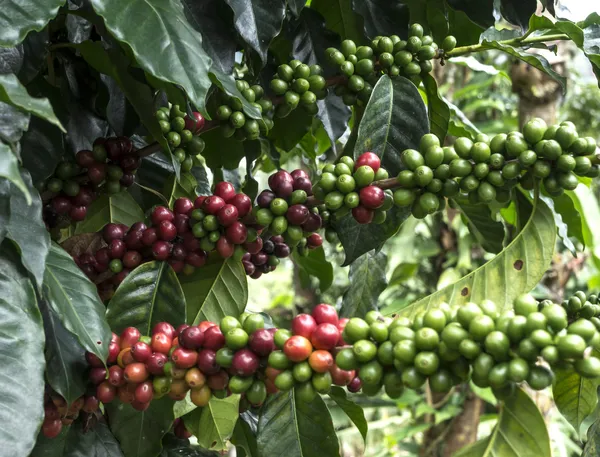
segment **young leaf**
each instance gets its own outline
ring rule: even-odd
[[[600,384],[600,380],[596,379],[582,378],[572,367],[568,369],[557,369],[555,372],[556,377],[552,387],[554,401],[560,412],[565,418],[574,428],[577,433],[580,431],[582,422],[594,411],[598,402],[598,398],[597,389]]]
[[[88,233],[93,233],[99,231],[108,223],[113,223],[124,224],[130,226],[137,222],[144,220],[144,212],[126,189],[114,195],[103,194],[89,206],[85,220],[77,224],[75,234]]]
[[[0,332],[2,343],[0,347],[0,358],[2,362],[0,374],[4,381],[0,385],[0,444],[5,451],[4,455],[19,456],[28,456],[36,442],[36,436],[44,416],[43,400],[44,390],[44,334],[43,325],[34,289],[24,270],[19,263],[19,257],[11,242],[5,240],[0,247]],[[23,378],[19,381],[17,377],[20,373]]]
[[[327,28],[336,33],[345,39],[350,39],[354,41],[358,44],[362,44],[364,40],[361,19],[359,15],[354,10],[351,0],[340,0],[336,2],[332,2],[328,0],[312,0],[309,8],[316,10],[324,17]]]
[[[50,248],[50,237],[42,218],[42,202],[39,194],[33,186],[31,178],[24,168],[21,172],[21,177],[32,198],[27,198],[14,184],[10,184],[9,192],[10,198],[10,218],[6,230],[6,236],[14,241],[19,247],[21,254],[21,260],[24,266],[32,273],[35,285],[40,288],[43,282],[47,256]]]
[[[46,375],[49,385],[70,404],[84,394],[87,384],[86,373],[89,367],[85,357],[85,352],[74,336],[64,328],[58,316],[44,303],[41,307],[46,337],[46,348],[45,353],[47,365],[46,370]]]
[[[429,123],[425,106],[419,92],[412,82],[403,77],[392,79],[385,75],[379,79],[375,86],[358,129],[358,136],[354,149],[354,159],[358,158],[363,152],[370,151],[378,155],[381,159],[383,167],[389,172],[390,176],[395,176],[404,168],[401,163],[400,156],[405,149],[411,148],[418,149],[420,138],[429,131]]]
[[[334,275],[332,264],[326,259],[325,253],[322,247],[309,250],[309,255],[305,257],[294,253],[294,261],[305,274],[309,276],[316,276],[319,280],[319,287],[322,292],[328,289],[332,284]]]
[[[443,144],[447,133],[450,115],[450,109],[438,92],[438,89],[436,81],[428,72],[423,78],[423,82],[427,93],[428,113],[431,129],[431,133],[434,133],[439,139],[441,144]]]
[[[52,243],[46,263],[46,268],[43,287],[45,296],[51,308],[55,312],[66,329],[76,336],[80,344],[88,351],[93,353],[103,360],[107,357],[111,335],[111,331],[104,317],[105,308],[98,295],[96,287],[87,277],[75,263],[70,255],[55,243]]]
[[[387,263],[387,257],[383,252],[371,251],[358,259],[350,265],[349,276],[350,285],[344,294],[340,314],[341,317],[363,317],[369,311],[377,308],[377,300],[382,291],[387,287],[387,282],[385,270]]]
[[[354,424],[360,432],[364,442],[366,443],[366,439],[368,430],[368,423],[365,417],[363,408],[358,405],[348,398],[345,390],[337,386],[333,386],[329,394],[330,398],[335,401],[338,406],[345,412],[348,417]]]
[[[203,48],[201,35],[191,27],[186,18],[182,4],[174,0],[130,0],[125,11],[120,0],[91,0],[94,11],[104,18],[104,23],[112,35],[129,46],[136,58],[137,62],[144,70],[160,79],[182,86],[195,106],[206,114],[205,99],[211,84],[208,73],[212,61]],[[145,19],[132,28],[130,19],[134,16]]]
[[[467,199],[453,199],[452,204],[456,209],[460,210],[462,218],[466,222],[470,232],[486,251],[498,254],[503,248],[503,241],[505,237],[505,231],[503,223],[493,219],[490,209],[487,205],[474,205],[469,203]]]
[[[224,260],[217,255],[212,255],[202,268],[198,268],[192,275],[181,277],[181,283],[187,302],[187,319],[189,324],[196,325],[203,320],[210,320],[217,323],[225,315],[238,316],[245,308],[248,297],[248,287],[246,275],[241,262],[236,261],[232,258]]]
[[[119,442],[124,457],[146,457],[159,455],[162,449],[162,439],[173,424],[173,400],[166,397],[151,401],[148,409],[141,412],[136,410],[130,405],[115,401],[106,406],[111,430]]]
[[[233,395],[224,399],[219,399],[213,396],[206,407],[197,409],[182,418],[187,428],[196,436],[201,447],[208,449],[222,451],[227,449],[227,442],[233,433],[239,414],[239,395]]]
[[[92,455],[95,457],[122,457],[123,454],[115,437],[105,423],[101,422],[95,424],[88,430],[84,430],[82,421],[76,421],[70,428],[66,439],[64,455],[70,457],[84,457]]]
[[[113,332],[118,334],[127,327],[131,326],[139,329],[142,335],[150,335],[153,326],[159,322],[167,321],[176,327],[181,324],[186,322],[186,306],[185,297],[177,276],[167,262],[152,261],[144,263],[131,272],[119,286],[108,306],[106,314],[106,318]]]
[[[536,405],[523,390],[517,389],[515,393],[507,399],[501,407],[498,417],[498,422],[489,437],[483,439],[469,446],[459,450],[453,457],[489,457],[493,456],[514,457],[536,456],[541,457],[551,457],[550,442],[544,419]]]
[[[258,426],[257,443],[258,455],[267,456],[285,455],[289,457],[311,457],[334,456],[339,455],[339,445],[330,414],[321,396],[317,395],[313,401],[309,403],[297,399],[294,390],[274,395],[268,399],[262,409]]]
[[[64,4],[64,0],[11,0],[2,4],[3,12],[0,18],[0,46],[7,48],[15,46],[24,40],[29,32],[42,30],[50,20],[56,16],[60,7]]]
[[[15,75],[11,74],[0,75],[0,101],[7,103],[23,111],[30,113],[55,125],[66,133],[66,131],[56,116],[48,99],[46,98],[34,98],[29,95],[26,89],[17,78]]]
[[[529,291],[536,285],[551,262],[556,240],[556,229],[551,211],[543,201],[536,199],[533,204],[533,209],[526,197],[520,197],[522,206],[530,205],[527,211],[530,217],[525,226],[507,247],[492,259],[457,282],[438,291],[405,307],[389,307],[384,310],[385,314],[400,313],[413,316],[419,311],[434,307],[443,302],[458,305],[470,302],[479,302],[491,297],[501,309],[511,309],[513,300],[519,295]]]

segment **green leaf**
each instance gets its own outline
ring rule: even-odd
[[[0,101],[7,103],[25,112],[30,113],[59,127],[62,131],[66,133],[66,131],[59,120],[56,116],[48,99],[46,98],[35,98],[31,97],[24,86],[20,82],[14,74],[5,74],[0,76]]]
[[[574,428],[577,433],[580,431],[582,422],[594,411],[598,402],[598,398],[597,389],[600,384],[600,380],[596,379],[583,378],[571,367],[568,369],[560,369],[555,370],[555,380],[552,387],[553,397],[555,403],[559,411]]]
[[[298,108],[293,111],[290,115],[284,118],[274,118],[275,123],[268,136],[276,146],[286,152],[291,151],[300,141],[310,129],[312,124],[312,117],[304,109]]]
[[[22,263],[33,275],[35,285],[40,288],[43,282],[46,260],[50,247],[50,238],[42,218],[42,202],[39,194],[33,186],[29,173],[24,168],[21,172],[21,177],[27,189],[31,195],[31,199],[27,198],[15,185],[11,184],[9,192],[10,198],[10,216],[9,223],[6,229],[6,236],[14,241],[20,249]]]
[[[383,252],[371,251],[365,255],[356,260],[350,265],[349,276],[350,285],[344,294],[340,314],[341,317],[363,317],[369,311],[377,308],[377,300],[379,296],[387,286],[387,282],[385,270],[387,263],[387,257]]]
[[[144,220],[144,212],[126,189],[122,191],[113,195],[103,194],[89,206],[85,220],[77,224],[75,234],[99,232],[107,223],[114,223],[123,224],[130,226],[137,222]]]
[[[557,229],[558,234],[562,242],[565,246],[573,255],[573,256],[577,257],[577,250],[574,244],[569,238],[569,228],[561,213],[556,210],[555,205],[555,199],[550,197],[540,196],[541,199],[544,200],[551,210],[554,218]],[[564,196],[562,194],[559,198]],[[567,199],[569,198],[565,196]]]
[[[450,115],[450,109],[439,93],[436,81],[428,72],[423,78],[423,82],[427,93],[428,115],[430,123],[430,127],[431,133],[435,134],[439,139],[441,144],[443,144],[448,130],[448,126]]]
[[[197,409],[183,417],[186,428],[198,438],[199,445],[204,448],[221,451],[227,449],[227,442],[232,435],[239,415],[239,395],[233,395],[224,399],[219,399],[215,397],[211,398],[207,406]]]
[[[335,32],[345,39],[349,39],[353,40],[358,44],[364,44],[362,25],[360,16],[353,10],[353,6],[351,0],[339,0],[335,1],[323,0],[312,0],[310,6],[313,9],[319,12],[325,18],[326,27],[330,30]]]
[[[85,430],[82,421],[77,421],[72,425],[66,438],[66,443],[64,453],[64,457],[86,457],[92,455],[95,457],[122,457],[123,454],[115,437],[105,423],[99,422],[91,426],[89,430]]]
[[[0,247],[0,358],[2,362],[0,373],[3,381],[0,385],[0,444],[6,455],[17,456],[28,456],[36,442],[36,436],[44,416],[44,374],[45,362],[43,353],[44,349],[44,333],[42,321],[34,289],[24,270],[19,264],[18,256],[12,244],[5,240]]]
[[[317,395],[313,401],[309,403],[298,400],[293,391],[283,393],[279,393],[270,397],[263,406],[259,420],[257,439],[258,456],[272,456],[285,455],[289,457],[309,457],[338,456],[340,451],[338,441],[330,414],[321,396]]]
[[[345,390],[337,386],[333,386],[329,394],[330,398],[345,412],[348,417],[354,424],[360,432],[364,442],[366,443],[368,428],[368,423],[365,417],[363,408],[358,405],[348,398]]]
[[[267,51],[274,37],[280,33],[285,15],[286,2],[282,0],[225,0],[234,12],[234,24],[237,31],[247,45],[259,55],[263,67],[266,63],[267,59]]]
[[[24,182],[19,171],[19,162],[17,157],[7,144],[0,142],[0,178],[5,178],[12,182],[25,196],[27,201],[27,205],[31,204],[32,199],[30,191]]]
[[[37,441],[33,450],[31,453],[30,457],[64,457],[64,452],[68,435],[71,427],[64,424],[59,435],[53,438],[48,438],[43,435],[43,433],[39,433],[37,437]]]
[[[335,228],[341,243],[344,248],[345,258],[343,266],[349,265],[364,254],[374,249],[380,248],[386,240],[395,235],[402,224],[411,215],[411,211],[409,207],[400,208],[394,206],[387,214],[386,221],[382,224],[359,224],[351,215],[347,215],[339,221],[335,223]]]
[[[530,19],[536,13],[537,1],[535,0],[500,0],[500,10],[503,17],[509,22],[519,26],[522,30],[526,30],[528,27]]]
[[[353,0],[352,3],[354,10],[363,17],[364,23],[364,30],[369,39],[379,35],[387,36],[394,35],[404,35],[408,28],[410,15],[408,6],[398,2],[392,2],[385,0]]]
[[[42,307],[42,315],[44,319],[44,325],[46,336],[46,347],[45,351],[46,361],[46,378],[51,387],[64,398],[69,405],[84,394],[88,381],[86,376],[89,366],[85,358],[85,352],[73,335],[64,328],[58,317],[45,303]]]
[[[565,192],[572,200],[577,212],[581,216],[583,240],[586,248],[592,256],[596,268],[600,268],[600,234],[597,229],[600,219],[600,209],[598,206],[598,201],[593,191],[586,186],[579,185],[574,191]]]
[[[453,457],[486,457],[490,456],[515,457],[551,457],[550,442],[544,419],[536,405],[523,390],[517,389],[514,395],[508,398],[500,408],[497,424],[490,436],[458,451]]]
[[[258,119],[263,124],[262,113],[245,98],[237,87],[234,77],[228,73],[224,73],[217,69],[213,68],[211,71],[211,79],[222,91],[239,100],[242,104],[242,109],[245,114],[254,119]]]
[[[448,130],[448,134],[458,137],[463,136],[473,139],[481,132],[467,117],[459,108],[451,103],[444,97],[442,97],[443,101],[449,106],[452,114],[449,120]]]
[[[201,320],[210,320],[217,323],[225,315],[237,316],[242,313],[245,308],[248,297],[248,286],[245,271],[241,263],[231,258],[224,260],[215,254],[208,259],[207,263],[192,274],[181,278],[181,283],[187,302],[187,319],[189,324],[197,325]]]
[[[557,197],[553,197],[554,205],[554,210],[562,216],[562,221],[567,225],[567,236],[576,238],[580,242],[585,245],[585,241],[583,233],[584,218],[576,208],[573,199],[577,198],[573,192],[567,192]],[[600,223],[600,217],[597,222]]]
[[[0,46],[7,48],[15,46],[23,41],[28,33],[32,31],[39,31],[43,29],[49,21],[57,15],[59,8],[66,2],[63,0],[10,0],[2,3],[3,14],[0,19]]]
[[[28,169],[34,182],[39,182],[51,176],[62,158],[66,147],[63,140],[63,136],[59,129],[52,125],[34,116],[29,123],[29,128],[23,135],[21,142],[21,157],[24,167]],[[40,149],[44,151],[44,154],[39,154]],[[0,162],[6,163],[4,159],[0,159]],[[4,154],[0,151],[0,158]]]
[[[106,318],[113,332],[118,334],[124,329],[131,326],[139,329],[142,335],[150,335],[153,326],[159,322],[169,322],[175,327],[186,322],[186,306],[185,297],[177,276],[167,262],[152,261],[144,263],[131,272],[120,285],[109,303],[106,314]]]
[[[243,450],[246,457],[258,457],[257,443],[256,438],[256,432],[258,421],[258,417],[248,411],[247,412],[241,413],[234,429],[231,441],[236,447],[237,451]]]
[[[527,198],[518,193],[521,205],[529,208],[523,211],[531,215],[524,228],[505,249],[489,261],[457,282],[403,308],[391,306],[385,309],[385,314],[400,313],[413,316],[419,311],[428,309],[444,302],[454,305],[459,305],[469,302],[478,303],[491,297],[501,309],[511,309],[513,301],[517,296],[532,289],[542,277],[552,259],[556,237],[556,229],[551,211],[543,201],[536,199],[532,208]]]
[[[206,145],[202,155],[205,159],[208,167],[214,170],[221,168],[232,170],[237,169],[241,160],[245,156],[244,143],[231,138],[227,138],[223,137],[221,130],[218,128],[207,131],[200,136],[205,141]],[[222,151],[227,151],[227,154],[223,154]]]
[[[429,132],[429,124],[427,116],[427,111],[419,92],[412,82],[402,76],[393,80],[384,74],[379,80],[375,86],[358,129],[358,136],[354,149],[354,158],[357,159],[363,152],[370,151],[376,154],[381,158],[383,167],[389,172],[390,176],[395,176],[404,168],[401,163],[400,156],[405,149],[412,148],[418,149],[419,142],[422,136]]]
[[[584,447],[583,452],[581,457],[597,457],[600,453],[600,417],[594,421],[594,422],[590,427],[587,433],[588,439]]]
[[[503,250],[503,241],[505,237],[505,231],[503,223],[494,219],[489,206],[480,204],[476,205],[470,204],[466,198],[461,200],[453,199],[453,206],[461,212],[461,216],[468,226],[470,234],[473,235],[476,240],[486,251],[497,254]]]
[[[471,20],[482,27],[487,28],[493,26],[495,22],[493,11],[494,7],[493,0],[447,0],[448,5],[454,9],[464,12]]]
[[[109,344],[111,339],[111,331],[104,317],[105,308],[98,295],[96,286],[90,281],[76,264],[70,255],[55,243],[52,243],[47,259],[43,285],[44,295],[53,311],[58,315],[60,320],[66,329],[76,336],[80,344],[88,351],[93,353],[103,360],[107,357]]]
[[[120,0],[91,0],[94,11],[104,18],[104,23],[112,35],[130,47],[138,64],[147,72],[162,80],[181,85],[197,108],[206,114],[205,99],[211,84],[208,76],[211,60],[205,52],[203,48],[201,35],[187,21],[183,6],[178,0],[130,0],[125,11]],[[145,19],[132,28],[130,20],[133,16]]]
[[[294,253],[294,261],[298,266],[306,275],[318,277],[321,292],[323,292],[329,288],[333,281],[334,274],[331,262],[327,261],[323,247],[318,248],[309,250],[308,256],[305,257]]]
[[[109,419],[110,429],[118,440],[124,457],[147,457],[158,456],[162,449],[162,439],[173,424],[173,401],[166,396],[157,400],[153,400],[147,410],[141,412],[134,409],[131,405],[118,402],[114,402],[105,406]]]

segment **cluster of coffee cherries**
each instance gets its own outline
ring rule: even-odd
[[[501,312],[493,302],[486,300],[479,304],[469,303],[453,309],[446,304],[416,315],[413,320],[403,317],[391,320],[374,311],[368,313],[365,319],[353,318],[346,324],[342,337],[353,347],[341,349],[335,360],[339,368],[347,370],[357,369],[362,383],[362,392],[375,395],[384,385],[387,395],[401,394],[403,387],[418,389],[428,380],[432,392],[446,393],[454,386],[470,379],[479,387],[491,387],[498,398],[504,398],[512,392],[518,383],[526,382],[533,390],[541,390],[551,385],[553,380],[552,368],[572,366],[584,378],[600,378],[600,359],[590,354],[593,348],[600,348],[599,320],[595,316],[600,309],[595,296],[586,297],[585,293],[579,292],[562,306],[547,300],[539,302],[527,293],[514,300],[514,310]]]
[[[246,274],[254,279],[258,279],[264,274],[274,271],[280,263],[280,259],[289,257],[291,253],[291,249],[282,236],[279,235],[275,236],[271,236],[263,241],[259,236],[253,243],[245,243],[244,248],[248,251],[242,256],[242,261]],[[301,254],[309,252],[304,249]]]
[[[75,157],[75,163],[64,161],[58,164],[53,176],[45,182],[40,190],[44,198],[43,216],[48,228],[63,228],[68,226],[72,221],[77,222],[85,219],[88,208],[102,191],[112,195],[134,184],[135,173],[140,164],[140,159],[130,139],[126,137],[112,137],[110,138],[99,138],[94,141],[92,150],[80,150]]]
[[[237,97],[224,94],[220,94],[221,102],[216,111],[215,118],[221,122],[220,127],[221,133],[226,137],[232,137],[238,141],[251,140],[257,139],[261,133],[266,134],[273,126],[273,121],[266,115],[273,109],[273,103],[265,94],[264,89],[259,85],[251,85],[246,81],[237,79],[236,84],[237,88],[241,93],[245,100],[257,109],[263,116],[262,120],[253,119],[246,116],[243,111],[242,101]]]
[[[383,73],[387,74],[391,77],[404,76],[412,80],[418,85],[420,81],[420,75],[431,72],[433,66],[431,60],[438,55],[438,46],[430,35],[424,35],[423,27],[419,23],[415,23],[410,26],[408,40],[402,40],[398,35],[386,36],[378,36],[373,39],[370,45],[357,46],[353,40],[344,40],[341,44],[340,49],[328,48],[326,54],[329,62],[339,70],[348,79],[346,84],[337,86],[336,94],[342,97],[345,104],[366,103],[379,76]],[[445,52],[451,51],[456,45],[456,39],[452,36],[447,36],[443,42],[442,47]]]
[[[297,169],[290,173],[284,170],[279,171],[269,177],[268,182],[270,190],[264,190],[258,195],[255,206],[252,212],[257,224],[272,235],[281,236],[287,245],[293,248],[297,247],[303,252],[307,250],[322,246],[322,238],[317,232],[322,226],[322,219],[318,209],[309,207],[309,198],[313,196],[311,180],[305,170]]]
[[[546,192],[552,196],[559,196],[566,190],[574,190],[579,183],[578,177],[595,177],[599,175],[599,169],[595,162],[596,141],[590,137],[580,138],[573,123],[567,121],[548,127],[542,119],[534,118],[525,124],[522,131],[496,135],[491,138],[484,134],[477,135],[474,141],[465,137],[458,137],[452,147],[442,147],[435,135],[427,134],[421,138],[419,150],[407,149],[401,154],[401,160],[406,169],[400,172],[397,178],[399,188],[394,194],[395,204],[402,207],[411,206],[414,217],[422,218],[444,207],[444,197],[454,197],[461,193],[466,195],[471,203],[507,202],[510,197],[510,190],[518,184],[527,189],[533,189],[536,180],[541,181]]]
[[[98,410],[99,402],[94,394],[87,394],[80,397],[69,405],[64,398],[54,391],[51,387],[47,385],[45,390],[44,401],[44,420],[42,424],[41,430],[44,436],[48,438],[54,438],[59,435],[64,425],[70,425],[83,413],[91,414]]]
[[[156,111],[156,117],[175,158],[181,165],[181,170],[187,172],[191,170],[194,164],[194,157],[203,152],[205,145],[204,140],[198,136],[205,125],[205,118],[198,112],[193,112],[191,117],[182,111],[178,105],[172,105],[169,107],[162,107]]]
[[[278,103],[275,112],[275,116],[282,118],[287,116],[300,105],[309,114],[314,115],[318,113],[317,101],[325,98],[327,94],[327,83],[323,75],[323,70],[319,65],[315,64],[310,66],[297,60],[292,60],[287,64],[278,65],[277,72],[273,77],[270,83],[270,87],[275,95],[283,97],[282,103]]]
[[[386,218],[386,213],[393,205],[392,192],[373,185],[374,181],[380,181],[388,178],[388,173],[381,165],[380,159],[375,153],[365,152],[355,162],[350,156],[342,156],[336,164],[326,164],[319,180],[315,185],[315,195],[323,204],[321,215],[326,222],[330,221],[332,215],[339,219],[350,212],[356,221],[361,224],[376,223],[383,223]]]

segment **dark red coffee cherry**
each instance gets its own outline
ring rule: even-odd
[[[250,335],[248,344],[251,350],[260,356],[266,356],[272,352],[275,348],[273,334],[269,329],[258,329]]]
[[[177,235],[177,230],[175,226],[172,222],[167,220],[163,220],[158,224],[157,231],[158,236],[161,240],[166,241],[172,241]]]
[[[109,243],[108,250],[108,254],[111,259],[121,259],[124,255],[126,250],[126,246],[124,242],[120,239],[114,239]]]
[[[104,146],[106,150],[108,158],[116,162],[121,154],[121,150],[119,142],[116,138],[109,138],[105,141]]]
[[[352,209],[352,214],[355,220],[360,224],[368,224],[372,222],[374,215],[374,211],[363,206],[359,206]]]
[[[307,247],[311,249],[320,247],[323,243],[323,239],[322,239],[321,235],[317,234],[318,233],[314,233],[307,237]]]
[[[122,186],[126,187],[130,187],[135,181],[135,175],[132,173],[126,173],[120,178],[119,182]]]
[[[137,251],[127,251],[123,256],[122,261],[124,266],[129,269],[133,269],[140,265],[143,259],[141,254]]]
[[[135,170],[139,167],[140,163],[140,161],[139,157],[132,155],[127,155],[129,156],[125,156],[120,159],[119,164],[121,168],[124,172],[131,172]]]
[[[210,375],[215,374],[220,371],[220,367],[216,361],[216,351],[209,349],[204,349],[198,352],[197,364],[198,368],[206,375]]]
[[[152,246],[158,239],[158,234],[156,229],[151,227],[144,230],[142,233],[141,241],[144,246]]]
[[[254,242],[249,243],[247,242],[243,244],[244,250],[245,248],[247,252],[251,254],[256,254],[261,251],[261,250],[263,246],[263,242],[262,238],[258,237]]]
[[[76,162],[79,166],[83,168],[87,168],[95,163],[95,160],[92,151],[88,150],[81,150],[76,154],[75,158]]]
[[[87,206],[91,205],[95,198],[95,194],[94,194],[93,190],[87,187],[81,187],[79,193],[74,197],[72,201],[75,206]]]
[[[163,206],[156,206],[151,215],[151,219],[153,224],[157,226],[163,221],[173,221],[174,217],[173,212],[167,208]]]
[[[88,167],[88,172],[87,170],[88,177],[91,183],[97,185],[101,183],[105,180],[106,176],[106,168],[105,164],[99,163],[94,163]]]
[[[290,253],[291,255],[291,250],[289,246],[283,243],[281,243],[275,245],[275,249],[274,253],[277,258],[284,258],[289,257]]]
[[[372,185],[363,188],[359,190],[360,201],[361,205],[369,209],[376,209],[382,206],[385,200],[385,192],[380,188]]]
[[[310,179],[308,173],[304,170],[300,169],[296,169],[291,172],[291,175],[294,180],[298,178]]]
[[[305,191],[308,196],[312,196],[313,194],[312,187],[312,183],[309,178],[299,177],[294,179],[293,186],[293,190],[301,190]]]
[[[248,214],[249,214],[252,208],[252,204],[251,200],[247,195],[243,193],[239,193],[229,200],[228,202],[236,207],[238,211],[238,218],[242,218]]]
[[[242,222],[236,221],[227,227],[225,234],[227,238],[231,243],[236,244],[242,244],[246,242],[247,236],[248,231],[246,226]]]
[[[314,232],[318,230],[322,227],[322,219],[320,215],[312,213],[310,213],[309,217],[306,222],[302,225],[302,229],[307,232]]]
[[[184,260],[187,254],[187,250],[185,248],[182,244],[177,244],[173,246],[173,247],[171,255],[173,259],[177,260],[182,261]]]
[[[198,209],[202,209],[203,204],[207,197],[208,196],[199,196],[195,199],[194,204],[194,208]]]
[[[189,349],[197,349],[201,347],[204,340],[204,333],[196,326],[192,326],[186,328],[179,333],[179,344],[183,347]]]
[[[82,221],[85,219],[87,212],[87,206],[74,206],[69,213],[70,218],[74,221],[77,222]]]
[[[296,204],[289,207],[286,213],[286,217],[290,224],[300,226],[307,222],[310,216],[309,208],[304,205],[300,204]]]
[[[102,367],[95,367],[90,370],[88,377],[90,381],[93,385],[97,385],[103,382],[106,378],[107,372],[106,368]]]
[[[224,181],[216,184],[214,190],[213,194],[221,198],[226,202],[229,202],[236,194],[234,186],[228,182]]]
[[[121,240],[124,238],[125,234],[120,224],[110,223],[103,227],[102,235],[105,242],[109,243],[114,240]]]
[[[72,207],[71,201],[65,197],[57,196],[52,201],[52,208],[57,214],[64,215],[68,214],[71,211]]]
[[[234,223],[238,218],[238,210],[234,205],[230,204],[225,204],[217,213],[217,218],[219,222],[222,226],[227,227]]]
[[[275,195],[272,191],[266,190],[264,190],[258,195],[257,200],[257,205],[261,207],[262,208],[267,208],[269,207],[271,202],[275,199]]]
[[[145,246],[142,241],[142,237],[144,232],[143,230],[134,230],[130,229],[124,239],[126,245],[128,249],[133,250],[137,250],[141,249]]]
[[[276,173],[270,176],[268,182],[269,186],[278,197],[283,198],[287,198],[292,194],[293,190],[293,183],[294,179],[292,177],[286,170],[281,170]]]
[[[148,403],[152,400],[153,396],[153,386],[152,381],[144,381],[136,387],[134,395],[135,401],[143,404]],[[133,407],[133,402],[132,405]]]
[[[254,352],[249,349],[242,349],[237,351],[234,355],[231,368],[233,373],[239,376],[243,376],[245,377],[253,375],[257,371],[259,367],[259,358]]]
[[[191,265],[195,267],[202,267],[206,263],[207,255],[205,251],[199,249],[188,253],[185,258],[185,263]]]
[[[183,197],[179,197],[181,198],[176,199],[173,207],[175,214],[184,214],[188,215],[194,208],[194,204],[189,198]]]
[[[191,232],[187,232],[183,234],[183,244],[187,251],[189,252],[194,251],[200,248],[200,242]]]
[[[162,375],[164,372],[164,366],[168,361],[167,355],[158,352],[154,352],[149,358],[146,362],[146,365],[149,372],[154,375]]]
[[[202,208],[207,214],[216,215],[219,211],[219,210],[225,206],[225,201],[221,197],[213,195],[206,198],[203,203]]]
[[[171,252],[171,248],[172,248],[171,244],[165,241],[156,241],[152,246],[152,254],[155,259],[161,261],[167,260]]]

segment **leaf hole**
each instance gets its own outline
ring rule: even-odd
[[[519,259],[520,260],[515,261],[513,265],[516,270],[518,271],[522,270],[523,266],[524,266],[524,262],[523,261]]]
[[[469,292],[469,291],[468,287],[464,287],[461,291],[461,295],[463,296],[467,296]]]
[[[101,341],[97,341],[97,344],[100,345],[103,343]]]
[[[211,445],[211,448],[215,447],[217,444],[216,440],[215,442],[214,440]]]

